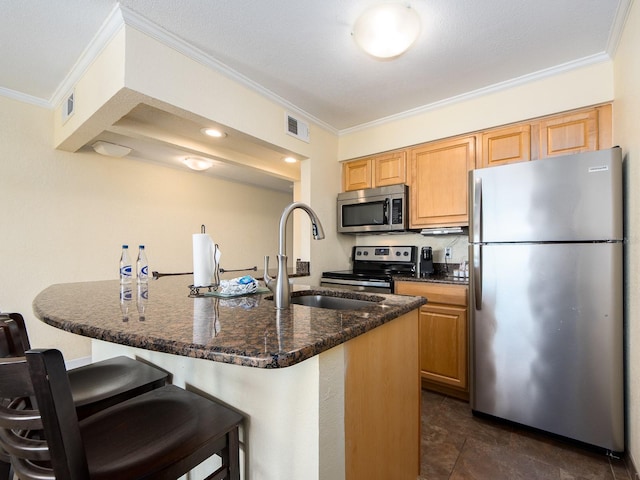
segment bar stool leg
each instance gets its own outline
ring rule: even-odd
[[[240,429],[236,428],[231,430],[228,434],[228,443],[229,457],[228,461],[229,469],[229,480],[240,480],[239,459],[239,430]]]

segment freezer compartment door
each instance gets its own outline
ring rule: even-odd
[[[470,241],[476,243],[509,242],[622,240],[622,166],[620,148],[612,149],[474,170],[470,174]]]
[[[471,405],[474,410],[544,430],[614,451],[624,451],[623,368],[623,328],[622,243],[589,243],[585,244],[521,244],[470,246],[471,266],[470,304],[472,347]]]

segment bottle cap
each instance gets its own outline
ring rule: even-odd
[[[145,248],[144,245],[139,245],[140,250],[141,249],[144,249]]]
[[[128,249],[128,245],[123,244],[122,247],[122,248],[127,249]]]

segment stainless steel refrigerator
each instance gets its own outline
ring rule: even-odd
[[[470,222],[469,231],[471,351],[471,406],[473,410],[543,430],[615,452],[624,452],[623,262],[622,162],[620,148],[480,169],[469,173]]]

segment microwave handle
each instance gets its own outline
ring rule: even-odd
[[[383,224],[387,226],[390,222],[388,214],[389,208],[389,198],[384,199],[383,208]]]

